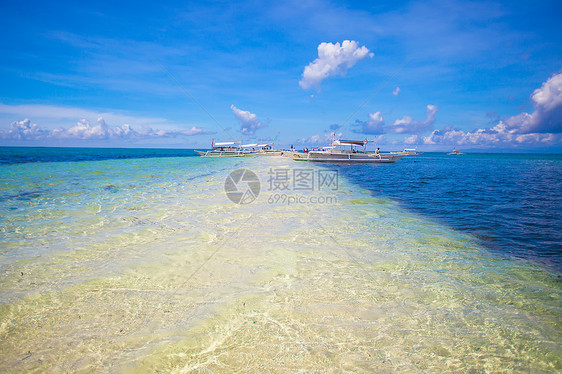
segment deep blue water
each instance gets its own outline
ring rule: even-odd
[[[331,165],[326,167],[338,169],[341,176],[354,181],[377,196],[386,197],[397,201],[405,208],[477,237],[483,246],[491,250],[542,263],[558,272],[562,272],[562,155],[484,154],[467,154],[459,156],[449,156],[444,154],[430,153],[417,156],[409,156],[394,164],[378,165]]]
[[[197,155],[193,150],[185,149],[155,149],[133,148],[61,148],[39,147],[0,147],[0,164],[12,164],[36,162],[61,162],[90,161],[114,159],[148,158],[165,157],[188,157]]]
[[[474,236],[489,250],[542,263],[562,274],[562,155],[484,154],[467,154],[459,156],[448,156],[444,154],[429,153],[417,156],[409,156],[394,164],[376,165],[322,165],[325,167],[338,170],[341,177],[358,184],[358,188],[368,189],[375,195],[395,200],[404,208]],[[175,149],[114,149],[92,148],[28,148],[0,147],[0,165],[49,162],[73,162],[115,159],[167,157],[191,157],[196,155],[193,150]]]

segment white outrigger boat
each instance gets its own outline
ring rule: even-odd
[[[249,151],[244,151],[237,143],[233,142],[225,142],[217,143],[211,142],[212,149],[207,151],[202,151],[196,150],[194,151],[203,157],[243,157],[247,155]]]
[[[240,143],[232,142],[226,142],[216,143],[212,142],[211,144],[212,150],[204,151],[195,150],[196,153],[203,157],[234,157],[257,156],[261,155],[274,156],[279,156],[283,155],[283,152],[279,150],[274,150],[270,144],[261,144],[255,143],[240,145]]]
[[[298,152],[294,152],[292,156],[295,161],[328,162],[359,163],[392,163],[397,161],[407,155],[401,153],[393,154],[387,153],[367,152],[366,149],[367,142],[347,140],[334,140],[331,147],[325,147],[321,150],[314,150],[304,153]],[[363,147],[363,149],[358,151],[353,147]],[[349,145],[349,149],[345,148]]]

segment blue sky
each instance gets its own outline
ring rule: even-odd
[[[115,147],[206,147],[214,140],[268,141],[275,138],[279,147],[325,145],[331,131],[344,138],[375,139],[383,150],[414,146],[421,150],[477,149],[490,150],[534,150],[560,152],[562,148],[562,32],[559,22],[562,6],[559,1],[513,2],[435,1],[383,2],[300,0],[271,4],[267,2],[194,1],[174,2],[91,2],[87,3],[3,2],[0,6],[1,47],[0,77],[0,145],[100,146]]]

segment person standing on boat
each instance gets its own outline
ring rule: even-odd
[[[376,148],[374,155],[375,153],[375,156],[380,158],[380,152],[378,147],[377,150]]]

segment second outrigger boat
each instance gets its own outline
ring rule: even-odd
[[[203,157],[234,157],[257,156],[261,155],[274,156],[279,156],[284,155],[282,151],[273,149],[271,144],[261,144],[255,143],[240,145],[240,143],[232,142],[223,142],[217,143],[211,142],[211,150],[203,151],[196,150],[194,151]]]
[[[273,144],[266,144],[250,143],[252,144],[241,145],[242,149],[248,154],[245,155],[250,156],[280,156],[284,153],[282,151],[273,149]]]
[[[248,152],[243,150],[238,143],[232,142],[224,142],[216,143],[212,142],[211,145],[212,149],[207,151],[202,151],[196,150],[194,151],[203,157],[244,157]]]
[[[257,145],[257,149],[254,154],[254,155],[259,156],[282,156],[284,151],[273,149],[273,144],[259,144]]]
[[[327,162],[360,163],[392,163],[397,161],[406,155],[401,153],[393,154],[388,153],[368,152],[366,150],[367,141],[342,140],[334,140],[331,147],[325,147],[321,150],[315,150],[303,153],[293,153],[293,160],[298,161]],[[353,147],[363,147],[363,150],[358,150]]]

